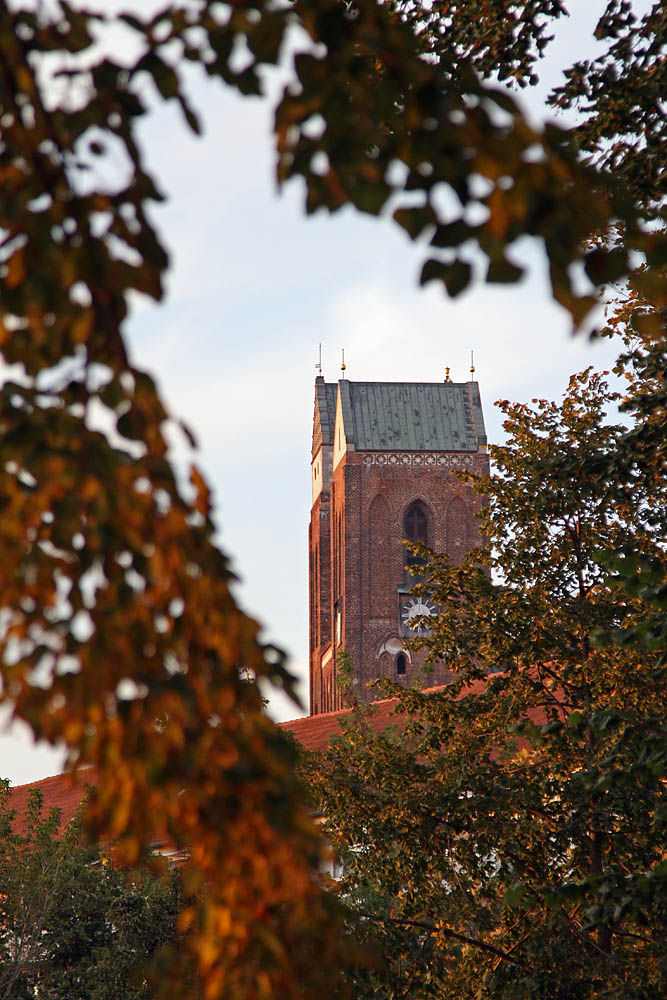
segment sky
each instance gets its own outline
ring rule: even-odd
[[[189,135],[176,106],[157,107],[140,132],[148,162],[168,200],[152,214],[172,257],[166,297],[160,305],[137,300],[126,330],[134,363],[156,374],[169,410],[192,427],[198,441],[196,460],[213,489],[220,543],[240,577],[235,589],[242,606],[263,624],[263,637],[288,650],[292,670],[302,681],[303,704],[300,708],[278,693],[270,698],[270,712],[279,720],[307,713],[308,636],[307,537],[310,503],[310,457],[315,369],[321,342],[323,374],[331,382],[340,377],[341,348],[345,350],[346,378],[362,381],[439,381],[449,365],[453,381],[467,381],[472,350],[490,443],[502,440],[501,418],[493,404],[499,399],[559,398],[571,374],[591,364],[604,369],[612,364],[615,352],[609,344],[571,336],[570,317],[551,301],[544,264],[527,241],[519,248],[532,273],[515,286],[475,286],[457,300],[449,300],[440,288],[417,285],[424,247],[416,246],[389,220],[364,218],[346,209],[334,215],[304,216],[303,191],[296,182],[278,194],[275,183],[270,101],[232,96],[218,85],[193,77],[188,88],[206,126],[203,139]],[[528,96],[535,121],[543,114],[542,97],[560,77],[558,68],[593,53],[592,31],[600,2],[572,2],[578,17],[561,24],[539,90]],[[17,785],[60,771],[62,755],[33,741],[16,727],[0,736],[0,773]],[[150,6],[126,1],[124,9]]]

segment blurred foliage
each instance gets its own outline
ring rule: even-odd
[[[586,94],[597,132],[531,126],[502,82],[530,83],[548,39],[547,25],[563,11],[553,0],[492,4],[479,0],[431,5],[300,0],[290,5],[262,2],[169,4],[152,17],[129,12],[114,19],[61,2],[30,5],[0,1],[0,347],[6,368],[0,395],[0,632],[3,666],[2,696],[38,737],[67,745],[70,765],[95,764],[101,781],[87,813],[93,831],[116,842],[119,859],[138,860],[158,821],[188,860],[181,872],[185,942],[160,980],[164,995],[230,998],[333,994],[343,946],[338,913],[311,873],[321,857],[320,838],[306,817],[293,771],[294,750],[262,713],[259,679],[294,689],[281,652],[261,645],[257,625],[234,604],[227,561],[214,544],[210,492],[196,467],[187,486],[176,480],[165,437],[175,429],[150,375],[135,368],[127,356],[123,327],[132,294],[161,298],[168,257],[150,221],[150,205],[162,199],[158,184],[146,169],[136,129],[154,95],[178,102],[190,129],[201,129],[183,86],[183,67],[189,61],[244,95],[261,92],[264,67],[278,63],[288,35],[294,43],[289,80],[275,113],[278,179],[303,178],[307,211],[352,205],[367,213],[389,212],[410,237],[428,242],[421,282],[439,280],[453,296],[467,287],[473,274],[469,248],[481,249],[490,281],[517,281],[522,271],[507,253],[520,237],[533,235],[546,253],[554,295],[580,324],[606,281],[624,278],[632,263],[635,286],[658,310],[665,294],[657,271],[665,251],[656,193],[640,200],[624,169],[648,176],[654,141],[640,129],[624,140],[623,173],[606,155],[616,120],[609,100],[627,101],[620,87]],[[659,99],[662,70],[657,45],[665,20],[657,4],[654,20],[642,22],[642,41],[650,50],[643,62],[611,45],[613,65],[643,74],[642,102]],[[107,27],[122,26],[128,44],[97,44]],[[604,31],[611,39],[625,7],[612,0]],[[579,101],[580,72],[558,102]],[[663,178],[657,165],[650,176],[656,192]]]
[[[98,839],[114,841],[117,858],[133,864],[159,827],[187,860],[181,871],[183,948],[175,949],[159,985],[164,996],[241,997],[320,993],[334,988],[341,943],[337,920],[312,873],[320,857],[320,836],[307,818],[293,771],[293,750],[264,713],[258,679],[294,689],[281,652],[260,643],[257,624],[240,610],[231,595],[228,562],[215,545],[209,490],[196,467],[188,484],[178,483],[165,438],[174,429],[152,378],[130,364],[122,328],[133,291],[160,298],[167,256],[148,218],[147,206],[161,197],[145,168],[134,130],[146,107],[140,91],[149,75],[164,98],[179,96],[178,75],[161,56],[157,35],[185,39],[190,23],[183,10],[171,9],[151,27],[130,19],[146,42],[135,63],[125,68],[93,46],[103,19],[61,3],[28,10],[2,3],[0,7],[0,346],[6,367],[0,395],[0,573],[3,697],[39,738],[66,745],[71,766],[96,764],[99,781],[86,817]],[[124,166],[106,182],[95,166],[106,149]],[[211,12],[200,15],[218,41]],[[194,125],[193,114],[181,96],[186,117]]]
[[[302,1],[296,9],[318,50],[296,54],[294,65],[297,79],[287,87],[276,113],[280,181],[300,175],[306,181],[306,211],[334,210],[349,202],[362,211],[377,214],[386,208],[411,239],[422,239],[429,247],[420,282],[441,281],[453,297],[467,288],[475,273],[468,250],[476,246],[487,260],[486,281],[516,282],[523,272],[507,253],[521,236],[536,236],[548,259],[553,295],[580,324],[594,303],[596,287],[627,274],[630,248],[637,248],[652,265],[664,260],[664,233],[637,226],[637,207],[626,186],[592,156],[586,165],[577,156],[578,141],[571,130],[548,124],[541,129],[531,127],[508,89],[497,86],[495,75],[531,80],[535,58],[545,46],[544,19],[558,15],[561,6],[548,2],[520,5],[492,5],[482,2],[428,5],[423,20],[421,4],[394,7],[367,0],[346,4]],[[586,294],[575,279],[577,261],[583,264],[591,288]],[[625,236],[622,244],[611,240],[620,221]],[[596,250],[586,253],[585,244],[596,236]],[[658,80],[652,96],[659,101]]]

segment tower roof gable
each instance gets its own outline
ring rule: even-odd
[[[317,376],[315,386],[315,403],[313,425],[312,456],[315,456],[320,446],[333,445],[336,407],[337,383],[326,383],[323,377]]]

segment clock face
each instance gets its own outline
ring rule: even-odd
[[[417,625],[416,620],[422,616],[427,617],[434,616],[437,612],[436,605],[427,599],[421,598],[409,598],[401,609],[401,619],[404,626],[415,631],[426,631],[427,627],[424,623]]]

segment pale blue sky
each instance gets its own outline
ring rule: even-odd
[[[173,257],[167,296],[163,304],[138,303],[127,329],[134,361],[156,373],[169,408],[193,427],[200,445],[198,460],[214,490],[221,543],[242,579],[236,589],[243,606],[265,624],[265,636],[290,651],[293,671],[307,681],[307,531],[310,503],[310,443],[317,344],[322,343],[324,376],[332,381],[339,376],[340,350],[344,346],[348,378],[355,380],[439,380],[449,364],[454,380],[466,380],[473,349],[490,441],[499,441],[500,419],[492,404],[498,397],[520,400],[561,395],[572,372],[589,364],[608,368],[614,354],[609,345],[571,339],[569,317],[550,301],[542,264],[526,243],[523,255],[535,265],[530,279],[511,287],[477,286],[454,303],[435,287],[419,290],[417,281],[422,253],[390,221],[361,218],[346,210],[333,217],[304,218],[298,185],[276,195],[270,128],[272,113],[267,101],[236,98],[213,84],[194,80],[192,96],[203,112],[205,138],[189,137],[176,107],[160,108],[142,129],[148,162],[170,200],[153,214]],[[60,758],[15,733],[0,739],[0,773],[20,784],[59,770]],[[562,65],[591,52],[591,29],[601,3],[579,0],[577,20],[562,25],[551,62]],[[303,713],[277,696],[271,701],[275,717],[289,718]],[[534,116],[541,110],[537,94],[529,95]],[[547,83],[558,79],[554,68]]]

